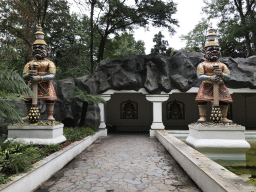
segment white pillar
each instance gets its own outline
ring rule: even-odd
[[[150,134],[151,138],[153,136],[155,136],[155,130],[164,129],[165,129],[165,126],[163,125],[162,118],[162,102],[167,101],[169,99],[169,95],[167,94],[161,94],[157,95],[146,95],[146,99],[149,101],[153,102],[153,122],[151,126]]]
[[[105,129],[106,127],[105,120],[105,116],[104,103],[99,103],[100,113],[100,120],[101,118],[100,123],[99,129]],[[106,101],[110,100],[111,99],[111,95],[102,95],[101,97]]]

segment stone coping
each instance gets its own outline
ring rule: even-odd
[[[52,175],[61,169],[69,162],[79,154],[101,136],[107,136],[107,130],[100,130],[100,131],[91,136],[89,136],[80,141],[77,141],[57,152],[56,152],[33,165],[33,169],[26,173],[19,174],[18,176],[12,176],[11,179],[13,180],[5,184],[0,185],[0,191],[5,192],[12,192],[16,191],[25,192],[30,192],[34,190],[44,182],[48,180]]]
[[[14,125],[16,126],[12,125],[8,126],[8,130],[21,130],[19,129],[26,130],[31,130],[29,129],[35,130],[33,129],[42,130],[49,130],[54,129],[63,128],[64,125],[62,124],[58,124],[60,125],[53,125],[37,126],[32,126],[30,125],[26,126]]]
[[[256,191],[256,187],[248,183],[238,176],[211,160],[206,156],[187,145],[164,130],[156,130],[156,137],[169,152],[185,171],[204,192],[214,192],[218,191],[219,192],[226,191],[230,192],[245,191]]]

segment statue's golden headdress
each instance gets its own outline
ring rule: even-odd
[[[211,27],[208,31],[207,39],[207,43],[206,43],[205,47],[214,46],[218,46],[219,48],[219,44],[215,41],[215,39],[217,36],[214,29]]]
[[[38,45],[39,44],[43,45],[47,45],[45,41],[44,40],[44,35],[45,35],[42,30],[42,29],[40,22],[37,28],[37,32],[35,33],[36,39],[34,43],[32,44],[34,45]]]

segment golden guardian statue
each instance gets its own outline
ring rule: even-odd
[[[228,123],[232,123],[232,121],[227,118],[228,107],[228,103],[232,102],[231,96],[228,90],[223,81],[227,81],[230,80],[230,72],[228,68],[225,64],[218,61],[218,60],[221,55],[220,51],[221,49],[217,42],[215,41],[216,35],[213,28],[210,28],[207,37],[208,41],[202,51],[206,60],[198,65],[197,70],[197,76],[202,82],[196,97],[196,102],[198,102],[199,113],[200,119],[199,117],[198,122],[206,122],[206,111],[207,105],[206,107],[208,101],[213,101],[213,108],[211,116],[211,120],[217,123],[219,122]]]
[[[34,59],[26,64],[23,71],[23,78],[26,80],[30,80],[29,86],[33,89],[35,96],[34,98],[31,98],[26,95],[22,97],[26,99],[26,103],[28,114],[23,120],[28,120],[32,123],[38,122],[40,117],[40,113],[37,104],[37,99],[45,100],[46,104],[48,120],[53,121],[55,120],[53,116],[54,110],[54,101],[57,100],[56,93],[52,81],[55,77],[56,71],[56,67],[54,63],[48,59],[47,59],[50,49],[44,40],[44,34],[40,25],[38,26],[36,34],[35,32],[36,39],[32,47],[32,54]]]

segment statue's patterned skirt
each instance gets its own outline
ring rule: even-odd
[[[39,82],[38,85],[38,93],[37,97],[38,99],[47,100],[53,100],[51,101],[57,100],[57,98],[55,90],[53,85],[51,81],[47,81],[43,82]],[[27,95],[23,95],[23,98],[27,100],[31,100],[33,98],[28,97]],[[32,84],[30,82],[29,86],[32,88]]]
[[[209,83],[203,82],[200,87],[198,93],[196,97],[196,102],[202,102],[209,101],[213,101],[213,84]],[[219,85],[219,101],[228,102],[226,103],[231,103],[232,101],[231,95],[230,94],[226,86],[225,86],[224,83],[220,84]]]

